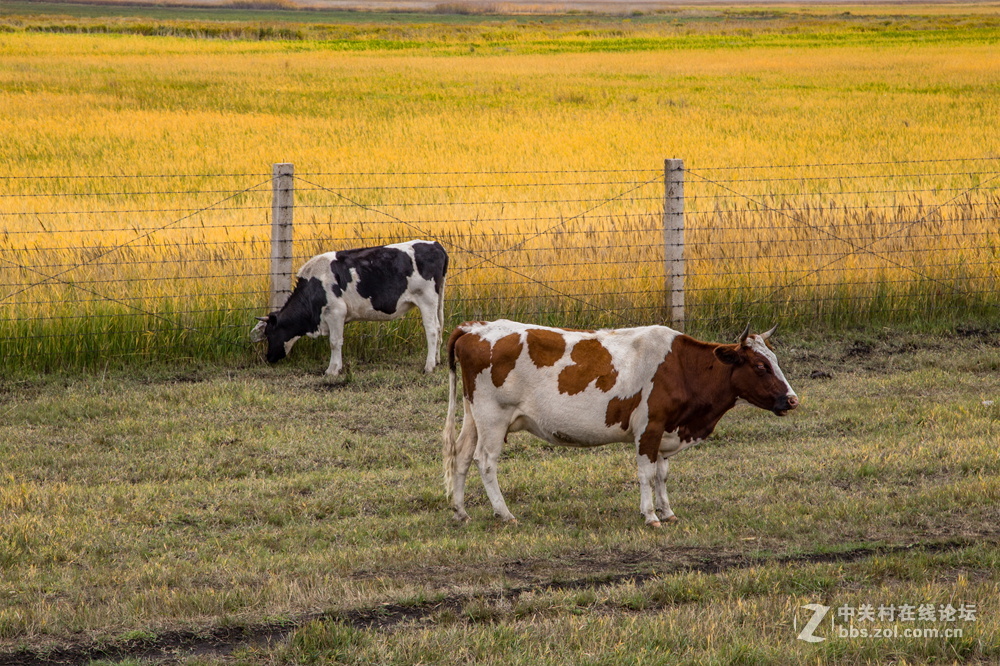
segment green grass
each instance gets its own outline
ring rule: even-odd
[[[711,440],[673,459],[667,487],[680,524],[654,532],[639,517],[633,456],[626,445],[581,452],[549,447],[523,435],[509,437],[499,479],[519,525],[497,524],[475,473],[470,480],[468,525],[453,524],[441,484],[439,435],[446,404],[445,374],[422,375],[419,351],[394,362],[346,357],[350,370],[336,382],[322,378],[323,354],[297,348],[288,364],[43,376],[0,380],[0,654],[40,654],[60,648],[80,657],[137,658],[147,648],[202,651],[190,663],[211,663],[232,651],[245,663],[383,662],[592,663],[778,663],[993,660],[1000,656],[998,608],[1000,461],[997,451],[1000,339],[884,334],[840,340],[783,337],[778,354],[804,405],[785,419],[745,407],[728,414]],[[802,604],[891,604],[905,601],[978,603],[980,614],[960,639],[829,640],[815,647],[796,640],[792,624]],[[266,646],[263,635],[289,639]],[[818,369],[833,377],[809,378]]]
[[[241,300],[221,300],[193,305],[171,299],[160,305],[150,302],[140,311],[102,307],[69,311],[63,316],[0,320],[0,367],[10,379],[26,379],[38,373],[76,371],[154,371],[163,367],[196,368],[204,364],[228,364],[240,369],[261,361],[266,344],[251,342],[250,334],[257,312]],[[806,336],[819,329],[824,335],[866,337],[879,330],[891,330],[906,336],[953,336],[965,333],[990,335],[994,331],[998,304],[993,294],[967,295],[934,293],[932,284],[926,293],[892,294],[866,301],[848,290],[842,297],[796,289],[788,302],[756,302],[752,289],[731,291],[731,299],[721,299],[706,290],[688,300],[686,332],[703,339],[730,340],[749,322],[758,331],[777,323],[783,332]],[[604,294],[585,298],[587,303],[496,294],[495,298],[483,303],[483,291],[451,288],[445,332],[462,322],[503,317],[548,326],[591,329],[669,323],[669,316],[646,300]],[[397,322],[352,322],[345,327],[344,357],[363,363],[377,363],[389,357],[421,353],[426,343],[419,315],[416,310]],[[325,368],[329,354],[328,337],[298,341],[296,366],[308,371]],[[462,301],[465,294],[472,294],[469,302]]]

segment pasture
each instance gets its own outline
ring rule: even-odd
[[[642,525],[631,447],[565,451],[513,434],[501,460],[501,484],[518,525],[495,522],[476,473],[469,476],[469,524],[453,524],[441,478],[440,439],[447,399],[446,374],[420,374],[420,352],[405,328],[348,328],[347,372],[335,381],[325,380],[326,341],[299,345],[289,361],[267,368],[250,346],[229,340],[130,365],[165,342],[150,331],[104,329],[69,283],[17,299],[23,265],[78,266],[106,247],[177,219],[172,209],[200,208],[221,176],[266,174],[274,162],[293,162],[299,174],[454,174],[452,201],[462,201],[462,173],[658,169],[666,156],[700,167],[875,163],[948,158],[997,159],[1000,16],[991,4],[666,9],[625,16],[555,13],[504,15],[272,11],[4,2],[0,7],[0,107],[2,340],[28,343],[5,356],[0,374],[0,663],[430,663],[619,664],[996,663],[1000,658],[1000,436],[1000,349],[994,300],[968,321],[878,322],[856,312],[854,292],[828,317],[846,322],[833,333],[804,315],[777,335],[778,359],[804,404],[785,419],[745,407],[727,414],[711,439],[673,459],[667,487],[680,523],[655,531]],[[144,309],[177,297],[163,289],[179,266],[193,265],[184,294],[199,296],[207,276],[266,259],[261,240],[230,231],[267,223],[266,209],[223,209],[189,239],[153,238],[110,257],[94,277],[113,298],[136,297]],[[990,175],[959,227],[950,214],[932,219],[934,231],[975,240],[978,256],[964,246],[929,247],[986,285],[995,284],[997,184]],[[263,271],[252,266],[222,299],[200,301],[191,328],[226,327],[246,335],[246,313],[265,301]],[[593,260],[587,245],[612,233],[595,218],[580,239],[553,241],[554,279],[568,279]],[[108,344],[22,365],[28,351],[50,339],[73,340],[81,330]],[[905,606],[939,612],[911,618],[851,619],[838,610]],[[149,192],[122,184],[139,175],[185,177],[183,192]],[[322,233],[368,222],[316,214],[304,220],[318,251]],[[692,229],[692,236],[747,226],[746,218],[727,210]],[[809,270],[816,260],[800,237],[779,270]],[[807,603],[831,608],[812,643],[796,638],[810,616]],[[452,224],[441,236],[483,251],[492,239]],[[878,213],[850,223],[881,239],[896,221]],[[929,294],[887,293],[889,307],[920,310]],[[788,241],[769,223],[743,242],[761,247]],[[703,336],[726,342],[740,331],[712,322]],[[837,208],[825,206],[823,224],[843,224]],[[849,635],[861,629],[894,631],[878,639]],[[757,274],[740,264],[717,279]],[[494,232],[532,235],[531,224]],[[659,262],[630,249],[625,261]],[[492,196],[505,201],[502,177]]]
[[[439,437],[447,401],[446,374],[419,372],[419,354],[396,361],[351,363],[345,376],[332,383],[317,373],[324,356],[304,354],[280,367],[210,367],[123,374],[54,376],[4,384],[0,450],[4,475],[0,498],[0,655],[5,663],[41,663],[46,659],[179,659],[184,663],[617,663],[991,663],[1000,657],[998,522],[1000,467],[997,454],[1000,338],[935,338],[888,334],[831,341],[820,337],[777,340],[779,359],[804,404],[785,419],[747,407],[727,414],[712,439],[673,458],[667,487],[680,523],[653,531],[640,518],[633,452],[626,445],[579,451],[548,447],[524,435],[511,436],[501,461],[501,484],[519,523],[510,527],[494,520],[477,474],[469,476],[469,524],[457,525],[443,493]],[[810,605],[977,605],[975,621],[869,623],[871,628],[963,629],[962,637],[842,639],[824,622],[818,645],[796,640]]]

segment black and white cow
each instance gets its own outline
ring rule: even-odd
[[[401,318],[414,306],[420,310],[428,347],[424,370],[431,373],[440,358],[440,344],[444,320],[444,291],[449,257],[443,247],[435,241],[414,240],[405,243],[324,253],[311,258],[299,270],[295,287],[285,304],[278,311],[260,319],[264,329],[255,337],[267,340],[267,361],[273,364],[285,357],[301,336],[329,336],[331,355],[326,374],[336,376],[342,369],[343,328],[346,322],[361,320],[384,321]]]

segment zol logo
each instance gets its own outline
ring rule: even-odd
[[[807,604],[800,607],[814,612],[811,617],[798,634],[797,638],[806,642],[815,643],[824,641],[827,638],[817,636],[813,633],[818,627],[829,611],[832,607],[818,604]],[[793,625],[797,630],[797,615],[793,620]]]

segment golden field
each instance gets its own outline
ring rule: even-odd
[[[434,16],[397,25],[384,16],[343,25],[236,20],[229,39],[215,38],[225,21],[7,16],[0,38],[0,113],[2,301],[10,317],[0,321],[5,358],[18,354],[26,338],[41,356],[52,339],[73,340],[73,353],[100,353],[101,343],[79,350],[78,338],[121,334],[120,354],[155,355],[163,340],[144,331],[163,328],[179,339],[210,328],[222,347],[246,349],[242,324],[266,303],[271,164],[290,161],[296,169],[296,262],[318,250],[416,236],[440,238],[453,252],[454,317],[518,314],[588,325],[663,320],[662,170],[665,157],[686,160],[688,303],[706,330],[761,311],[767,316],[838,319],[877,297],[890,320],[934,318],[927,308],[959,307],[958,319],[995,316],[995,268],[1000,102],[1000,9],[990,5],[874,9],[810,7],[740,13],[690,9],[642,17],[481,17],[459,24]],[[94,322],[90,314],[126,314],[134,323]]]

